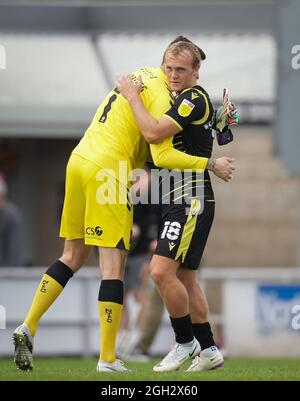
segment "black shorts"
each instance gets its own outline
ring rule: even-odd
[[[194,270],[198,269],[207,240],[214,218],[215,202],[204,201],[202,213],[193,213],[192,208],[188,214],[186,205],[162,205],[161,215],[162,219],[159,229],[158,242],[155,254],[167,257],[171,259],[181,261],[181,266]]]

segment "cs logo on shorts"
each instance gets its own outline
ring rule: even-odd
[[[85,229],[85,233],[89,236],[95,236],[95,235],[99,237],[102,235],[103,231],[101,227],[99,226],[95,226],[97,227],[88,227]]]
[[[163,231],[161,235],[161,239],[165,239],[163,238],[167,237],[167,239],[172,241],[177,240],[180,234],[181,226],[182,225],[178,222],[174,222],[166,221],[164,227]]]

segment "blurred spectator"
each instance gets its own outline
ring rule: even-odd
[[[149,277],[149,287],[147,293],[147,303],[145,307],[145,315],[141,325],[141,329],[139,335],[135,344],[133,348],[131,349],[130,354],[126,355],[128,360],[137,361],[147,361],[151,357],[150,350],[160,326],[164,310],[164,303],[161,297],[157,288]]]
[[[19,266],[23,266],[22,251],[22,219],[20,211],[18,207],[7,199],[7,186],[5,181],[0,175],[0,267]]]

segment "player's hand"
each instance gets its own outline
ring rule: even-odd
[[[212,170],[215,175],[220,178],[227,182],[231,180],[233,176],[233,173],[235,169],[234,163],[235,159],[227,157],[221,157],[216,159],[214,164],[211,170]]]
[[[228,90],[225,88],[223,91],[223,103],[218,109],[216,113],[216,130],[222,132],[226,126],[230,126],[237,125],[239,120],[239,116],[238,114],[237,107],[231,102],[229,97]]]
[[[133,98],[137,96],[139,96],[139,94],[142,90],[143,86],[141,77],[134,77],[133,75],[127,74],[126,75],[122,75],[118,77],[118,80],[117,87],[120,93],[129,101]]]

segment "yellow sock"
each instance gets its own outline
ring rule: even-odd
[[[113,362],[116,358],[115,349],[116,343],[116,339],[121,320],[123,305],[115,302],[99,301],[98,303],[98,307],[100,319],[101,344],[100,353],[100,359],[109,362]]]
[[[36,291],[32,304],[24,322],[26,323],[32,335],[35,335],[37,328],[39,322],[42,316],[48,309],[60,294],[62,292],[63,288],[57,281],[48,275],[44,274],[40,283]]]

